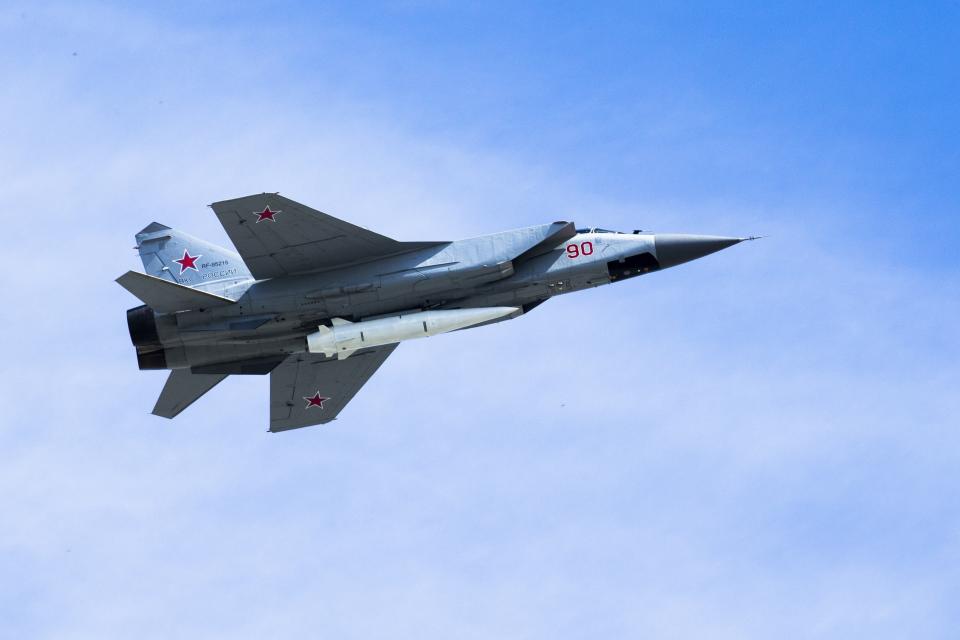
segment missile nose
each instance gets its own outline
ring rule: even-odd
[[[681,234],[655,234],[654,239],[657,259],[661,268],[667,268],[700,258],[729,247],[747,239],[716,236]]]

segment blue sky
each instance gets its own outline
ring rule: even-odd
[[[14,3],[0,9],[0,189],[6,202],[5,269],[0,270],[5,357],[0,368],[0,616],[10,636],[48,638],[291,637],[402,638],[745,638],[954,637],[960,622],[960,428],[958,297],[960,122],[957,3],[631,4],[398,2],[384,4],[208,3],[198,6]],[[148,415],[164,376],[137,371],[122,312],[135,303],[112,279],[138,264],[131,236],[152,219],[228,245],[207,202],[271,190],[399,239],[452,239],[563,218],[613,228],[769,236],[676,269],[551,301],[518,321],[403,345],[333,425],[278,435],[267,434],[267,380],[230,379],[172,423]]]

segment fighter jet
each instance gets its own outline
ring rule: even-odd
[[[140,370],[171,370],[152,414],[172,419],[230,375],[270,375],[270,432],[328,423],[338,415],[401,342],[517,318],[554,296],[629,279],[693,260],[752,238],[611,231],[599,228],[576,228],[573,222],[559,221],[452,242],[403,242],[363,229],[271,192],[210,204],[237,250],[231,251],[154,222],[135,235],[145,273],[129,271],[116,281],[145,304],[127,311],[128,326]]]

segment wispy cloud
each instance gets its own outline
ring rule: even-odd
[[[0,364],[0,508],[0,609],[10,634],[34,637],[254,637],[317,634],[351,637],[851,637],[948,637],[957,626],[957,505],[958,303],[955,265],[911,263],[912,233],[856,235],[858,198],[828,204],[815,197],[731,199],[605,196],[570,177],[564,162],[470,138],[476,123],[427,132],[392,114],[385,97],[330,81],[376,64],[376,56],[283,67],[284,57],[247,45],[287,24],[217,26],[94,4],[81,10],[54,5],[3,14],[5,84],[0,109],[6,238],[0,281],[6,359]],[[134,303],[111,279],[136,264],[131,235],[153,218],[227,245],[207,201],[271,189],[400,239],[449,239],[561,218],[633,228],[772,235],[674,270],[552,301],[518,321],[404,345],[332,426],[280,435],[267,435],[266,380],[231,379],[172,423],[147,415],[163,377],[136,371],[121,311]],[[316,29],[378,40],[330,15]]]

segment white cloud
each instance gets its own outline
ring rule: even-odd
[[[448,136],[424,136],[330,88],[328,104],[283,95],[297,78],[275,77],[277,60],[249,55],[238,46],[250,33],[190,30],[103,7],[87,17],[59,6],[21,35],[94,43],[74,58],[62,43],[36,49],[38,59],[10,74],[0,112],[11,133],[0,150],[8,238],[1,280],[7,358],[0,365],[0,508],[0,611],[13,633],[37,637],[254,637],[316,634],[350,637],[703,637],[902,636],[906,630],[942,636],[956,621],[948,594],[955,590],[956,516],[947,496],[955,494],[957,387],[956,290],[935,274],[910,271],[873,248],[823,240],[837,211],[814,210],[802,221],[696,202],[655,213],[651,203],[605,201],[541,169]],[[131,234],[153,219],[226,243],[204,203],[262,189],[274,190],[401,239],[453,238],[575,214],[578,221],[628,222],[641,211],[661,229],[775,233],[772,238],[636,281],[554,300],[519,321],[403,346],[336,423],[326,428],[268,435],[265,379],[230,379],[172,423],[147,415],[163,378],[136,370],[121,312],[133,302],[111,279],[136,264]]]

